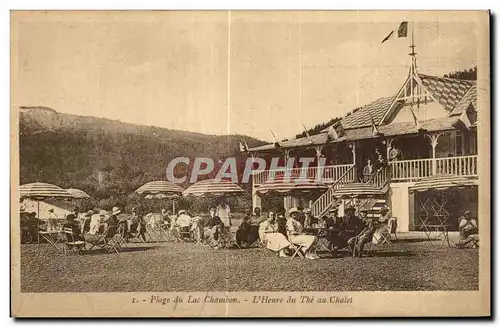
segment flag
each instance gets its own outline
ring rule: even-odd
[[[329,140],[336,140],[340,137],[339,136],[333,124],[329,129],[327,135]]]
[[[306,127],[303,125],[302,126],[303,128],[307,138],[310,143],[312,144],[314,143],[311,138],[308,132],[307,131]]]
[[[242,142],[239,142],[239,148],[240,152],[248,152],[248,145],[246,144],[246,140],[245,142],[244,140],[245,144],[242,144]]]
[[[272,130],[270,130],[271,133],[273,137],[274,145],[275,148],[280,148],[281,146],[281,145],[276,139],[276,137]]]
[[[408,22],[406,21],[402,21],[404,22],[401,22],[397,30],[397,34],[398,38],[405,37],[407,37],[408,31]],[[393,30],[382,40],[382,44],[383,43],[387,41],[394,36],[396,30]]]

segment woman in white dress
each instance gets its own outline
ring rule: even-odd
[[[293,243],[292,244],[300,246],[302,251],[307,259],[317,259],[318,257],[315,253],[315,244],[317,239],[315,236],[303,234],[303,226],[296,218],[298,214],[298,210],[299,209],[295,208],[290,209],[286,224],[286,228],[289,242]]]
[[[278,232],[278,225],[276,221],[274,212],[269,212],[268,219],[262,222],[259,226],[259,236],[261,241],[267,248],[275,252],[278,252],[280,257],[288,257],[284,250],[290,246],[289,242],[284,235]]]

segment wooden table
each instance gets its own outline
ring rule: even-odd
[[[436,237],[443,236],[443,239],[441,245],[445,244],[445,242],[447,243],[448,247],[452,247],[449,241],[449,237],[448,232],[450,225],[446,224],[430,224],[422,223],[421,227],[426,235],[427,239],[430,244],[432,244],[432,240],[431,237],[432,233],[437,233]]]

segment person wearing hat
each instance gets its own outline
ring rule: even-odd
[[[476,247],[479,240],[478,229],[478,225],[476,220],[472,218],[470,210],[466,210],[463,215],[463,216],[459,218],[459,242],[456,247],[467,248],[472,248]]]
[[[299,212],[297,208],[290,209],[286,224],[286,228],[289,242],[295,245],[300,246],[302,251],[307,259],[317,259],[318,257],[315,253],[315,245],[317,238],[311,235],[307,235],[303,233],[303,226],[297,219]]]

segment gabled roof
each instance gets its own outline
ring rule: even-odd
[[[305,137],[284,141],[279,142],[282,149],[302,147],[308,146],[307,147],[318,145],[322,145],[326,144],[329,140],[328,139],[328,133],[321,133],[316,135],[311,135],[309,141],[309,138]],[[275,148],[274,144],[268,144],[257,147],[251,148],[250,151],[268,151],[277,149],[279,148]]]
[[[468,109],[471,104],[475,109],[476,107],[477,95],[476,83],[474,83],[469,89],[462,99],[460,100],[453,110],[450,115],[452,116],[459,115],[464,111]]]
[[[380,98],[364,106],[358,110],[345,117],[341,120],[342,127],[345,129],[358,128],[372,125],[372,117],[375,122],[380,121],[387,110],[391,104],[395,96],[393,96]]]
[[[431,132],[436,131],[451,130],[456,128],[457,123],[461,122],[460,117],[445,117],[438,119],[433,119],[419,122],[421,129]],[[378,128],[379,132],[386,136],[393,136],[405,134],[417,134],[419,131],[413,122],[401,122],[379,126]],[[369,139],[373,138],[371,126],[366,127],[346,130],[346,136],[347,140],[354,140]]]
[[[473,85],[475,85],[475,81],[463,80],[440,77],[431,76],[423,74],[418,74],[424,86],[439,103],[450,113],[456,106]]]

